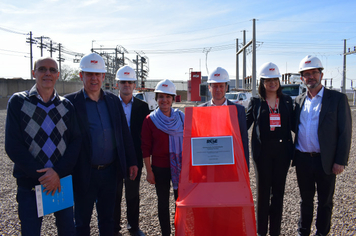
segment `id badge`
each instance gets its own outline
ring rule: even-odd
[[[270,130],[273,131],[275,130],[275,127],[281,127],[281,120],[280,113],[270,113]]]

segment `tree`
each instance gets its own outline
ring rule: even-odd
[[[80,81],[79,73],[80,71],[79,69],[75,69],[67,65],[63,65],[61,68],[61,76],[63,81]]]

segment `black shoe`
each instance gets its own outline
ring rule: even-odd
[[[139,229],[135,230],[129,230],[131,236],[145,236],[145,234]]]

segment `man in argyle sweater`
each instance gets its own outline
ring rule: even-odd
[[[11,97],[8,103],[6,124],[5,141],[5,148],[8,155],[14,163],[14,169],[13,174],[17,181],[18,189],[17,193],[18,211],[19,217],[21,224],[21,232],[23,236],[30,235],[40,235],[41,231],[42,218],[37,218],[37,212],[35,190],[35,185],[42,184],[47,194],[54,194],[56,190],[60,191],[60,178],[71,174],[80,150],[81,138],[73,106],[67,99],[60,97],[54,89],[54,86],[59,76],[58,67],[56,61],[51,58],[41,58],[35,62],[33,73],[36,83],[30,90],[16,93]],[[71,207],[55,213],[58,235],[75,235],[75,229],[73,219],[73,209]]]

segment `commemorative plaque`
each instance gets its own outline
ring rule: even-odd
[[[232,136],[221,136],[217,137],[207,137],[191,138],[192,156],[192,166],[218,165],[231,165],[235,163],[234,159],[233,144],[233,140]]]

